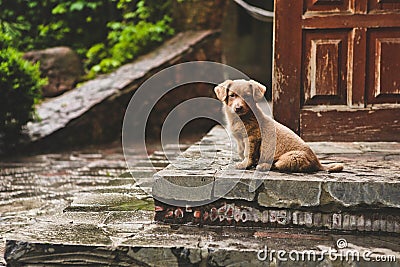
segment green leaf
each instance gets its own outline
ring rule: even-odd
[[[101,66],[100,65],[96,65],[92,67],[92,70],[97,73],[101,71]]]
[[[136,13],[134,12],[129,12],[127,13],[126,13],[123,15],[124,19],[128,20],[131,19],[136,18]]]
[[[37,6],[38,2],[34,1],[30,1],[29,3],[28,1],[28,7],[31,8],[35,8]]]
[[[56,15],[57,14],[63,14],[67,13],[67,8],[65,3],[60,3],[62,4],[59,4],[55,7],[52,9],[52,14]]]
[[[84,1],[78,1],[74,3],[70,6],[70,11],[79,11],[84,10],[82,9],[86,6],[85,5]]]
[[[93,9],[93,10],[97,9],[97,7],[102,5],[102,3],[100,2],[90,2],[86,4],[88,8]]]

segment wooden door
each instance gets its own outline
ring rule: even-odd
[[[275,119],[288,126],[308,141],[400,141],[400,0],[275,0],[275,22],[273,100],[273,110]]]

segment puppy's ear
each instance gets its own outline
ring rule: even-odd
[[[220,101],[225,101],[230,84],[231,86],[232,80],[227,80],[225,81],[214,88],[214,91],[217,97]]]
[[[264,95],[266,91],[266,87],[258,82],[254,81],[255,80],[250,80],[250,83],[252,87],[253,91],[253,97],[256,102],[260,101],[264,99]]]

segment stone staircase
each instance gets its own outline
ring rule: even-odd
[[[157,151],[146,161],[140,162],[130,170],[143,188],[132,186],[129,193],[110,190],[102,192],[86,192],[77,194],[70,206],[61,215],[39,218],[33,225],[6,234],[6,245],[5,258],[8,266],[239,266],[400,266],[400,244],[399,223],[400,143],[310,143],[324,163],[343,161],[346,172],[331,174],[323,172],[311,174],[256,173],[252,171],[237,171],[231,166],[237,159],[222,128],[216,127],[201,140],[181,154],[177,146],[172,145],[163,151]],[[148,191],[150,185],[155,202],[140,190]],[[156,166],[157,174],[148,165],[152,162]],[[170,184],[184,186],[187,190],[176,188]],[[167,166],[166,153],[171,164]]]
[[[226,131],[221,127],[215,127],[202,141],[188,149],[183,156],[158,173],[153,189],[153,195],[156,200],[156,220],[172,223],[193,223],[197,224],[284,227],[302,227],[343,231],[400,233],[400,164],[398,160],[400,156],[392,153],[400,151],[400,144],[374,143],[331,143],[332,147],[325,143],[312,143],[311,145],[325,163],[340,161],[344,163],[345,171],[338,173],[319,172],[312,174],[288,174],[271,171],[267,174],[262,172],[236,170],[232,164],[239,159],[232,152],[232,145]],[[172,202],[184,203],[179,207],[163,204]],[[196,206],[197,201],[208,204],[189,208],[185,206]],[[171,184],[182,186],[176,189]],[[187,159],[181,165],[182,158]]]

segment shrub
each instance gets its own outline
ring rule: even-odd
[[[107,73],[127,62],[131,61],[139,55],[148,51],[156,45],[162,42],[166,37],[174,34],[174,29],[170,26],[171,20],[170,16],[166,12],[169,8],[169,1],[165,1],[161,7],[157,1],[141,0],[136,2],[129,0],[119,0],[117,7],[123,12],[123,19],[120,21],[112,21],[107,24],[109,31],[106,42],[96,44],[89,49],[86,55],[86,67],[90,70],[89,77],[93,76],[98,73]]]
[[[116,8],[115,0],[28,0],[0,0],[0,26],[13,37],[13,46],[23,51],[43,49],[56,46],[69,46],[75,49],[81,56],[85,54],[88,47],[106,38],[107,34],[107,22],[120,18],[122,13]]]
[[[15,49],[7,45],[7,42],[0,42],[0,130],[0,148],[7,149],[12,147],[18,142],[21,137],[21,132],[22,126],[26,124],[34,115],[34,105],[39,101],[40,97],[41,87],[46,83],[45,79],[40,78],[39,65],[30,63],[22,58],[22,54]],[[0,40],[9,40],[6,34],[0,33]]]
[[[70,46],[84,59],[86,68],[91,72],[90,78],[98,73],[108,72],[144,53],[162,41],[168,36],[173,34],[173,30],[170,26],[171,19],[169,15],[171,0],[30,0],[14,0],[10,1],[0,0],[0,28],[12,36],[12,45],[22,51],[34,50],[57,46]]]

